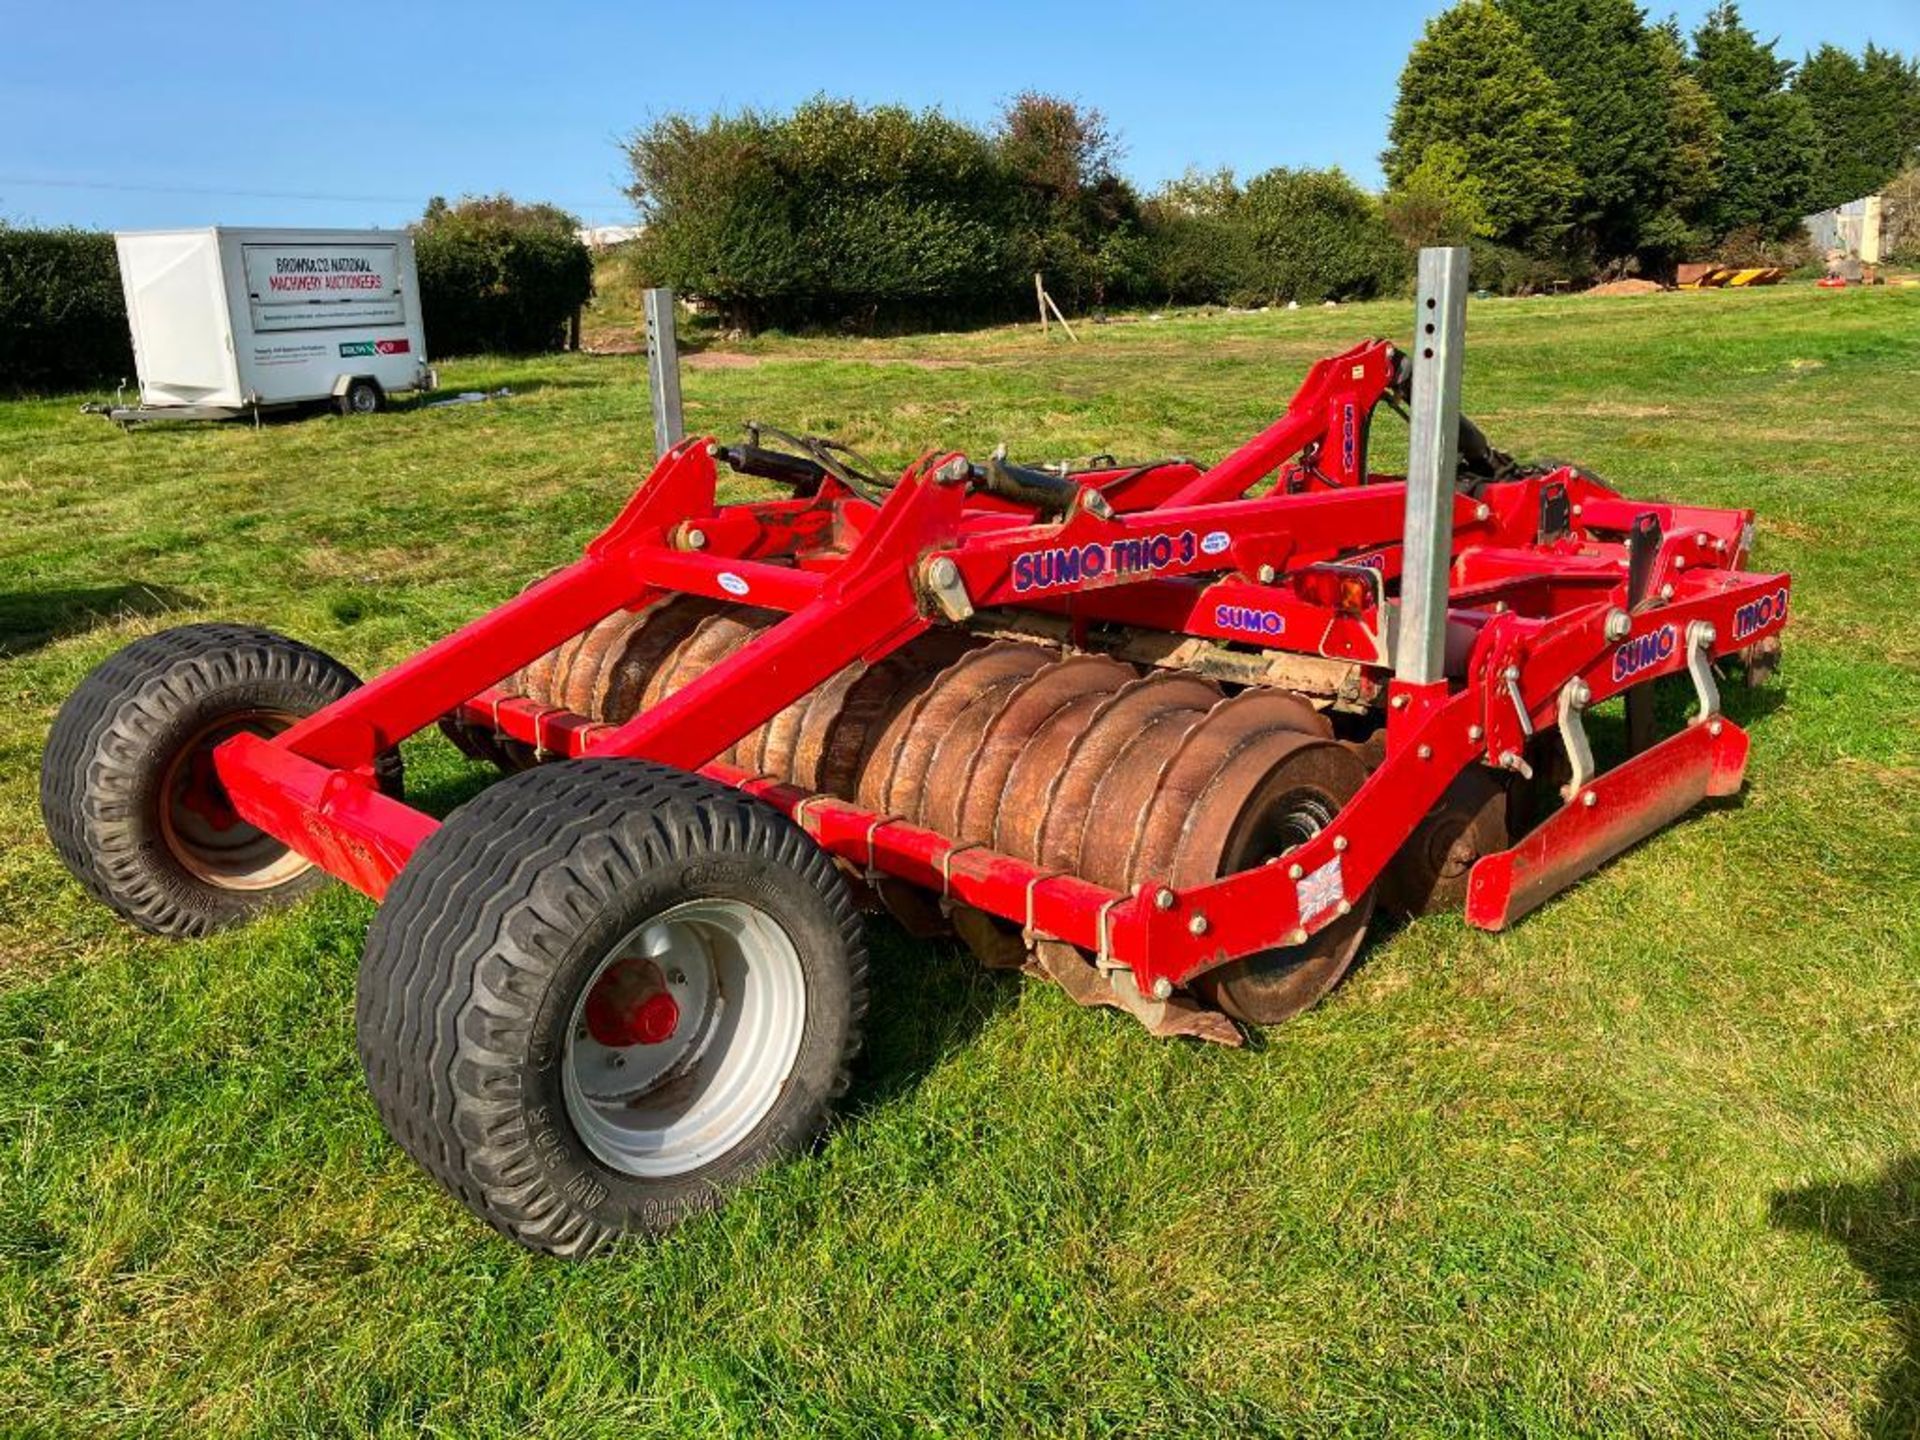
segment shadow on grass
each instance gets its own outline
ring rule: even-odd
[[[993,1015],[1016,1002],[1023,979],[1018,972],[990,971],[953,939],[916,939],[888,917],[870,917],[865,925],[869,957],[869,1000],[865,1042],[848,1097],[838,1106],[843,1123],[859,1124],[860,1118],[912,1090],[947,1057],[968,1047]]]
[[[160,615],[198,607],[199,601],[192,595],[165,587],[134,582],[115,586],[14,592],[0,591],[0,658],[13,658],[41,648],[55,640],[82,633],[123,618]]]
[[[1782,1229],[1819,1235],[1844,1247],[1853,1265],[1873,1284],[1879,1301],[1895,1324],[1902,1351],[1878,1378],[1874,1407],[1857,1418],[1861,1434],[1873,1437],[1910,1437],[1920,1432],[1920,1155],[1908,1155],[1891,1163],[1875,1177],[1857,1182],[1822,1184],[1774,1194],[1770,1206],[1771,1223]]]

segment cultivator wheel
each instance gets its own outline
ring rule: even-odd
[[[738,793],[696,776],[636,760],[552,764],[502,782],[459,809],[423,844],[390,892],[371,927],[358,983],[357,1028],[361,1058],[384,1124],[402,1146],[479,1216],[521,1243],[562,1255],[587,1254],[625,1233],[656,1232],[717,1203],[732,1186],[814,1140],[846,1084],[866,1005],[866,963],[857,912],[832,861],[789,821]]]
[[[98,898],[143,930],[170,936],[200,936],[292,900],[327,882],[325,874],[288,845],[238,817],[213,769],[213,751],[236,734],[274,736],[359,687],[359,679],[330,656],[270,631],[226,624],[182,626],[136,640],[95,669],[62,706],[49,735],[41,769],[41,806],[48,833],[67,868]],[[390,750],[376,764],[375,779],[387,794],[401,793],[400,758]]]

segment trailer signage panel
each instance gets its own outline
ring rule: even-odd
[[[399,286],[396,247],[389,244],[304,244],[262,243],[243,246],[244,268],[254,330],[261,332],[335,327],[347,325],[398,326],[406,322],[404,299]]]

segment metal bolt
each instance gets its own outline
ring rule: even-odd
[[[1305,943],[1308,938],[1308,934],[1304,927],[1294,929],[1287,937],[1287,944],[1296,945]]]
[[[1205,935],[1210,927],[1207,918],[1204,914],[1196,913],[1191,917],[1188,927],[1191,934],[1197,937]]]
[[[934,559],[930,568],[930,579],[933,584],[942,587],[952,585],[959,577],[958,567],[950,557],[941,556]]]
[[[1269,564],[1261,564],[1256,572],[1258,581],[1263,584],[1272,584],[1277,577],[1276,568]]]
[[[582,1025],[577,1028],[575,1034],[575,1038],[579,1040],[584,1040],[588,1038],[589,1032],[586,1026]]]
[[[1517,665],[1508,665],[1503,672],[1503,678],[1508,681],[1512,682],[1520,680],[1521,671]]]
[[[1294,863],[1289,866],[1287,873],[1290,879],[1297,881],[1302,878],[1305,872],[1302,866],[1298,863]]]
[[[1659,598],[1664,601],[1670,601],[1674,594],[1674,589],[1673,585],[1669,583],[1662,586],[1659,594]]]
[[[1476,520],[1484,522],[1490,518],[1491,514],[1490,506],[1484,503],[1482,503],[1476,506],[1475,516]]]
[[[1345,852],[1348,848],[1349,842],[1346,836],[1336,836],[1333,841],[1333,849],[1337,852]]]
[[[1177,901],[1174,892],[1168,888],[1162,887],[1157,892],[1154,898],[1154,903],[1157,909],[1164,911],[1171,910]]]
[[[717,442],[709,442],[705,449],[706,455],[710,458],[717,458],[720,453],[720,448]]]
[[[1408,703],[1408,696],[1403,693],[1399,693],[1392,696],[1390,703],[1393,709],[1405,709]]]
[[[676,968],[669,971],[667,977],[670,985],[684,985],[686,981],[686,976],[683,970]]]
[[[615,1068],[623,1068],[626,1063],[625,1056],[617,1054],[610,1057],[610,1063]]]
[[[1350,901],[1343,899],[1338,903],[1337,912],[1341,917],[1350,914],[1352,907]]]
[[[1423,743],[1417,747],[1416,754],[1419,759],[1424,760],[1428,760],[1432,758],[1433,752],[1431,745]]]
[[[1471,724],[1468,729],[1468,737],[1471,742],[1478,742],[1484,737],[1484,729],[1478,724]]]
[[[1687,562],[1684,556],[1676,556],[1674,559],[1674,567],[1677,572],[1686,568]]]
[[[1503,768],[1511,770],[1518,770],[1524,762],[1521,756],[1516,751],[1506,750],[1498,758],[1498,763]]]
[[[689,548],[693,550],[704,549],[707,543],[707,538],[704,532],[697,528],[687,531],[686,541]]]
[[[1582,801],[1583,806],[1591,809],[1598,804],[1598,798],[1595,792],[1588,790],[1583,794]]]
[[[1170,981],[1165,977],[1160,977],[1153,982],[1152,991],[1154,999],[1164,1001],[1171,996],[1173,987]]]
[[[1722,722],[1716,719],[1709,724],[1709,734],[1714,737],[1718,737],[1722,732],[1724,728]]]
[[[1583,504],[1576,503],[1571,506],[1571,514],[1575,517],[1580,517],[1583,513]]]
[[[1626,638],[1631,631],[1632,625],[1631,617],[1626,611],[1616,608],[1610,610],[1606,617],[1604,631],[1606,639],[1611,642],[1617,642]]]

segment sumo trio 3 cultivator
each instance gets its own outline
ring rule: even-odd
[[[699,439],[673,447],[583,558],[367,685],[310,648],[260,630],[198,625],[137,641],[89,676],[56,720],[42,776],[46,823],[64,859],[98,897],[157,933],[200,934],[335,875],[380,899],[358,985],[359,1048],[384,1122],[406,1149],[479,1215],[525,1244],[577,1254],[625,1231],[660,1229],[818,1132],[856,1046],[867,986],[856,896],[884,905],[918,933],[949,925],[988,962],[1050,976],[1081,1002],[1127,1009],[1155,1031],[1238,1043],[1236,1021],[1271,1024],[1318,1000],[1352,963],[1377,901],[1408,912],[1462,904],[1471,923],[1496,930],[1703,799],[1740,788],[1748,739],[1720,710],[1714,662],[1770,669],[1787,609],[1788,577],[1744,572],[1752,514],[1631,500],[1570,465],[1517,466],[1456,410],[1465,272],[1452,254],[1423,257],[1418,361],[1376,341],[1317,364],[1279,421],[1222,460],[1044,469],[930,453],[889,484],[841,446],[761,431],[739,446]],[[400,799],[397,744],[437,721],[465,752],[517,772],[438,823]],[[1369,474],[1366,437],[1376,404],[1413,403],[1410,479]],[[1597,773],[1582,716],[1624,694],[1626,759]],[[1698,710],[1675,734],[1653,738],[1652,683],[1689,676]],[[787,498],[718,504],[718,465],[791,487]]]

